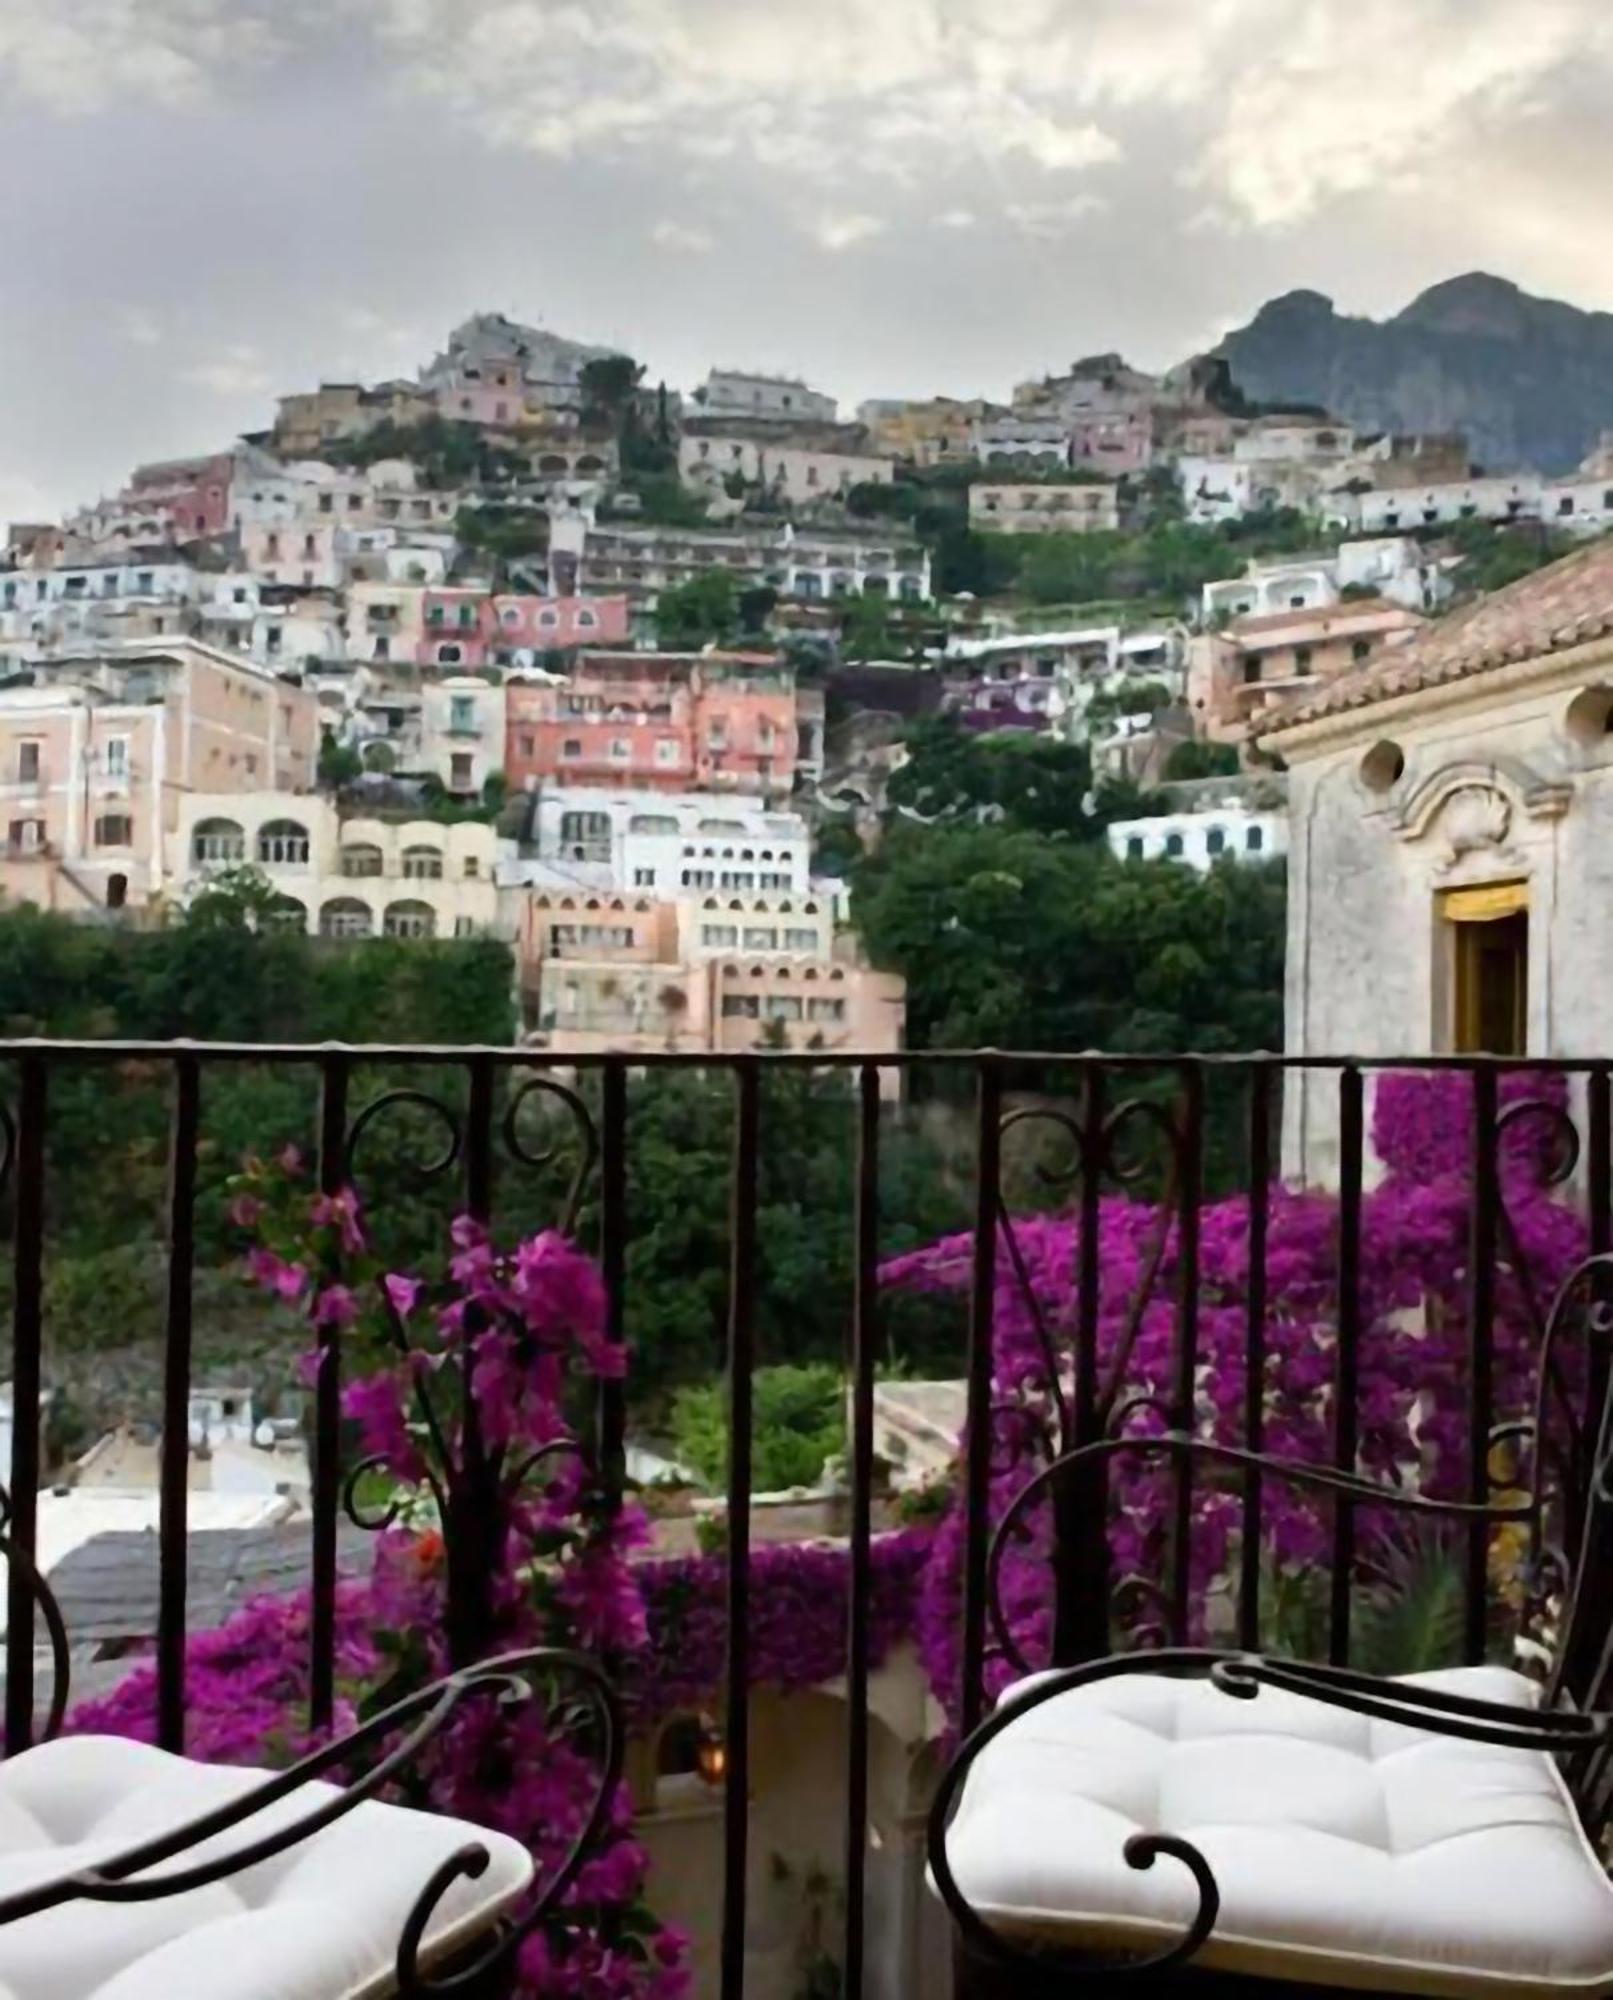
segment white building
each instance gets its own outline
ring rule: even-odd
[[[1202,621],[1208,626],[1224,620],[1283,611],[1322,608],[1338,602],[1340,586],[1338,565],[1332,558],[1318,556],[1250,562],[1244,577],[1207,583],[1202,590]]]
[[[1468,519],[1498,523],[1541,519],[1545,488],[1538,475],[1523,472],[1515,476],[1483,477],[1416,487],[1399,487],[1356,494],[1334,493],[1327,500],[1327,517],[1367,535],[1387,535],[1413,529],[1449,526]]]
[[[712,368],[703,386],[695,391],[693,400],[704,416],[746,417],[772,423],[834,423],[839,413],[835,398],[814,390],[798,378]]]
[[[461,796],[479,795],[488,779],[504,770],[506,697],[503,686],[471,675],[451,676],[427,684],[421,691],[421,742],[419,770],[436,776],[448,792]]]
[[[169,875],[181,900],[188,900],[223,872],[250,866],[262,872],[279,892],[286,923],[310,933],[338,939],[464,937],[491,934],[497,929],[497,834],[481,820],[455,823],[342,816],[332,799],[315,794],[255,793],[184,796],[168,850]]]
[[[1221,860],[1259,862],[1288,852],[1288,819],[1285,811],[1228,802],[1167,813],[1154,817],[1112,822],[1106,831],[1111,853],[1123,860],[1177,860],[1203,874]]]
[[[704,795],[665,795],[552,787],[536,794],[528,842],[519,860],[505,863],[500,881],[536,886],[573,886],[651,893],[664,900],[707,889],[748,894],[806,894],[811,887],[812,832],[799,815]]]
[[[1071,462],[1069,426],[1061,418],[1009,413],[984,418],[973,427],[971,445],[972,455],[983,464],[1039,464],[1054,468],[1068,468]]]

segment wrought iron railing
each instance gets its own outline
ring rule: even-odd
[[[889,1309],[880,1266],[888,1241],[881,1167],[893,1120],[940,1114],[971,1135],[958,1176],[968,1422],[959,1487],[965,1507],[956,1724],[969,1729],[988,1706],[993,1663],[1011,1652],[993,1593],[993,1540],[1017,1529],[993,1494],[1003,1403],[994,1341],[1007,1305],[1017,1300],[1047,1357],[1034,1447],[1047,1462],[1148,1430],[1169,1462],[1168,1517],[1158,1575],[1114,1580],[1109,1563],[1103,1478],[1051,1484],[1049,1660],[1070,1665],[1140,1635],[1180,1647],[1195,1636],[1190,1574],[1196,1463],[1169,1435],[1203,1436],[1204,1316],[1242,1315],[1236,1419],[1222,1436],[1235,1551],[1222,1614],[1238,1644],[1261,1644],[1267,1610],[1261,1526],[1270,1495],[1251,1456],[1265,1448],[1275,1320],[1268,1246],[1286,1174],[1321,1160],[1333,1199],[1325,1351],[1331,1505],[1323,1645],[1330,1661],[1349,1662],[1363,1523],[1348,1485],[1362,1454],[1363,1215],[1376,1175],[1369,1106],[1384,1073],[1457,1079],[1458,1120],[1440,1135],[1462,1155],[1465,1455],[1460,1498],[1482,1502],[1493,1492],[1495,1435],[1517,1412],[1498,1406],[1495,1358],[1499,1289],[1543,1336],[1548,1314],[1511,1208],[1519,1144],[1532,1133],[1533,1174],[1580,1220],[1587,1255],[1613,1249],[1613,1061],[1364,1060],[1249,1056],[1174,1058],[974,1052],[863,1057],[765,1051],[713,1060],[659,1053],[538,1060],[521,1049],[19,1042],[0,1045],[0,1185],[10,1217],[13,1431],[7,1542],[22,1555],[7,1584],[6,1750],[26,1747],[35,1729],[36,1551],[52,1180],[64,1167],[52,1116],[68,1079],[94,1074],[161,1095],[167,1116],[157,1665],[159,1742],[183,1749],[186,1711],[187,1404],[194,1371],[198,1217],[207,1097],[214,1078],[252,1064],[306,1081],[313,1175],[326,1193],[353,1183],[371,1201],[374,1133],[391,1116],[435,1123],[442,1143],[404,1171],[409,1184],[494,1224],[512,1187],[550,1185],[598,1252],[614,1336],[628,1327],[635,1094],[661,1072],[706,1071],[731,1095],[725,1328],[728,1423],[721,1995],[743,1996],[753,1770],[750,1763],[753,1416],[760,1275],[769,1253],[759,1220],[768,1092],[782,1075],[813,1079],[843,1110],[851,1195],[850,1254],[845,1320],[850,1405],[843,1980],[848,1995],[864,1991],[869,1835],[870,1607],[876,1495],[875,1396]],[[344,1488],[340,1332],[331,1328],[313,1392],[310,1724],[333,1720],[339,1516]],[[1132,1297],[1104,1308],[1105,1206],[1120,1194],[1155,1219],[1137,1260]],[[1242,1200],[1238,1296],[1206,1294],[1200,1250],[1208,1190]],[[1462,1529],[1463,1657],[1483,1657],[1494,1612],[1488,1529]],[[623,1492],[628,1390],[604,1381],[591,1424],[594,1472],[610,1494]],[[1074,1257],[1054,1290],[1028,1273],[1022,1239],[1028,1207],[1065,1216]],[[1137,1328],[1169,1314],[1169,1368],[1139,1396],[1127,1370]],[[1122,1584],[1142,1589],[1148,1618],[1117,1617]],[[562,1122],[533,1143],[533,1107]],[[900,1071],[907,1109],[881,1085]]]

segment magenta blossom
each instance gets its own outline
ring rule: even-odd
[[[259,1248],[249,1253],[247,1263],[249,1275],[261,1287],[288,1302],[294,1302],[301,1297],[308,1283],[307,1270],[299,1263],[290,1263],[270,1250]]]

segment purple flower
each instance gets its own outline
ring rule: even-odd
[[[292,1302],[300,1298],[308,1282],[308,1273],[300,1263],[289,1263],[270,1250],[260,1248],[248,1253],[247,1269],[254,1282],[284,1300]]]
[[[388,1273],[383,1280],[383,1289],[393,1312],[401,1319],[406,1319],[414,1310],[424,1289],[422,1281],[399,1273]]]
[[[335,1284],[326,1287],[318,1293],[310,1317],[315,1326],[337,1328],[352,1324],[358,1318],[358,1305],[354,1293],[345,1285]]]

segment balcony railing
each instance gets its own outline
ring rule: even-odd
[[[532,1050],[23,1042],[0,1045],[0,1191],[10,1222],[13,1427],[8,1538],[29,1557],[37,1545],[46,1288],[62,1224],[85,1087],[146,1091],[167,1120],[157,1736],[171,1750],[185,1745],[187,1472],[201,1214],[224,1170],[207,1138],[210,1097],[231,1074],[254,1065],[293,1085],[315,1184],[329,1194],[353,1184],[370,1211],[397,1193],[500,1225],[557,1191],[600,1261],[613,1336],[633,1329],[632,1254],[646,1223],[634,1176],[642,1096],[664,1072],[705,1071],[725,1092],[730,1139],[727,1238],[721,1248],[727,1418],[720,1985],[725,2000],[744,1995],[752,1835],[753,1378],[764,1356],[764,1182],[791,1167],[769,1149],[777,1093],[808,1088],[845,1152],[848,1213],[819,1219],[847,1243],[843,1308],[851,1422],[847,1458],[842,1991],[864,1991],[870,1879],[870,1678],[875,1669],[875,1394],[903,1276],[881,1261],[911,1243],[907,1216],[890,1210],[889,1150],[916,1119],[888,1086],[950,1121],[960,1146],[948,1166],[958,1225],[925,1265],[924,1293],[955,1302],[965,1409],[953,1680],[939,1691],[964,1729],[983,1714],[1005,1665],[1068,1664],[1123,1645],[1184,1644],[1211,1623],[1247,1647],[1270,1643],[1280,1592],[1273,1575],[1274,1482],[1248,1459],[1295,1425],[1314,1428],[1330,1476],[1370,1469],[1481,1501],[1504,1482],[1497,1441],[1517,1432],[1521,1350],[1565,1331],[1551,1297],[1562,1265],[1613,1250],[1613,1058],[1580,1061],[942,1054],[535,1057]],[[309,1723],[321,1730],[334,1715],[338,1513],[343,1484],[342,1333],[331,1327],[313,1392]],[[1300,1524],[1322,1553],[1305,1564],[1320,1649],[1349,1662],[1380,1551],[1373,1513],[1336,1483]],[[1462,1660],[1483,1659],[1507,1613],[1488,1530],[1467,1523],[1452,1531]],[[24,1571],[12,1564],[6,1637],[5,1747],[29,1743],[35,1719],[35,1609]],[[1094,1470],[1059,1485],[1039,1526],[1004,1481],[1087,1447],[1161,1458],[1149,1488]],[[995,1595],[993,1546],[1020,1531],[1048,1574],[1045,1613],[1028,1637]],[[602,1382],[592,1425],[593,1471],[610,1495],[622,1495],[630,1386]],[[407,1190],[375,1186],[377,1122],[400,1118],[421,1150],[394,1164]],[[1158,1509],[1133,1570],[1114,1535],[1145,1503]],[[1223,1449],[1224,1473],[1213,1479],[1169,1443],[1190,1436]],[[535,1090],[557,1120],[543,1148],[520,1136]],[[1421,1415],[1386,1433],[1387,1382]],[[1606,1355],[1570,1361],[1606,1381]],[[1206,1585],[1205,1543],[1224,1555]]]

